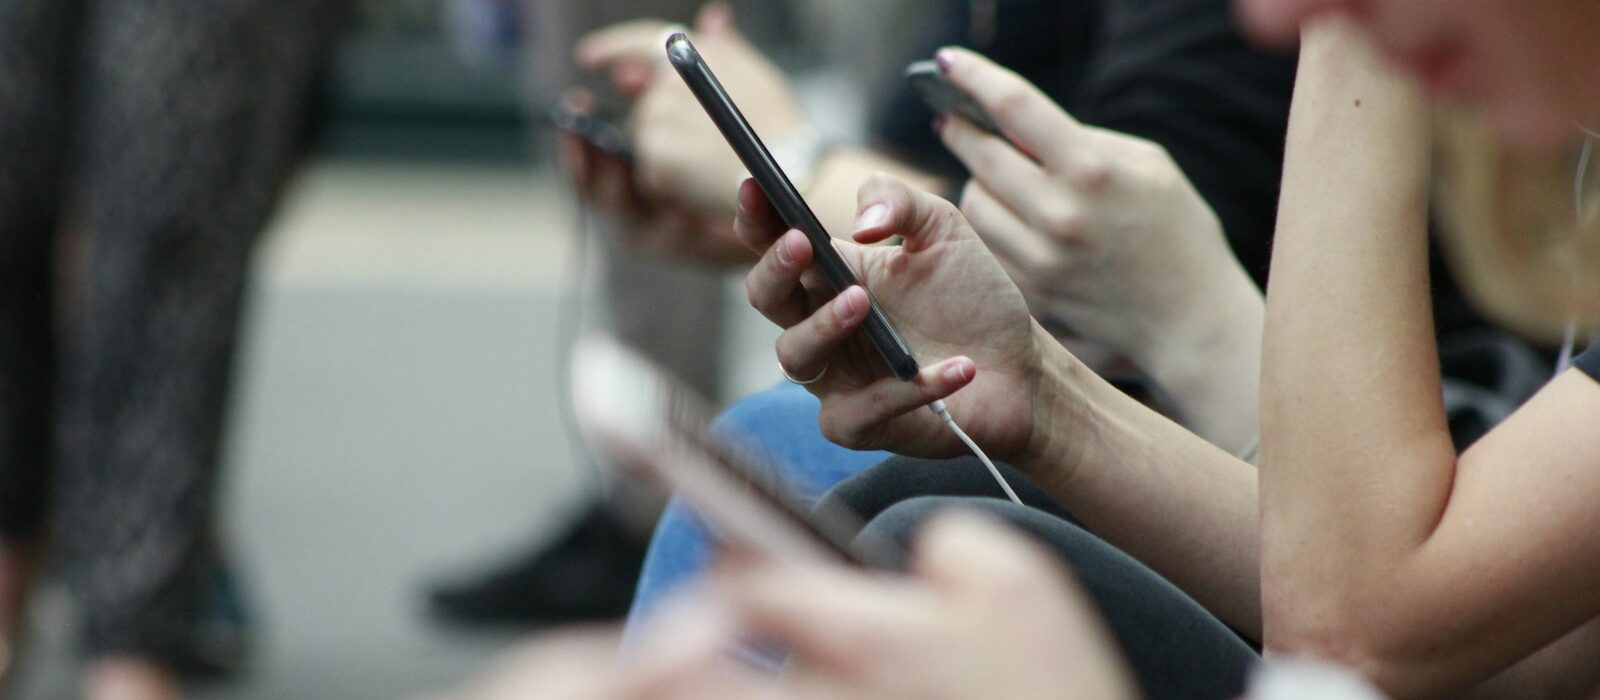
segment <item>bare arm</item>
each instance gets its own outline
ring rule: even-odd
[[[1115,389],[1055,344],[1043,395],[1059,397],[1060,406],[1050,411],[1056,418],[1044,449],[1018,464],[1041,486],[1097,534],[1162,574],[1233,628],[1259,640],[1261,632],[1256,469]]]
[[[1458,460],[1451,445],[1441,403],[1428,293],[1426,231],[1429,140],[1424,105],[1411,89],[1388,75],[1364,40],[1345,26],[1325,25],[1308,31],[1303,45],[1268,301],[1262,384],[1262,573],[1268,649],[1330,656],[1357,666],[1396,695],[1439,694],[1481,681],[1561,637],[1600,613],[1600,536],[1600,471],[1600,445],[1591,426],[1600,414],[1600,385],[1575,372],[1559,378]]]

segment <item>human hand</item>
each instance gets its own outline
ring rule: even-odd
[[[788,662],[767,698],[970,700],[990,697],[1112,700],[1135,697],[1134,685],[1079,589],[1053,557],[1011,529],[974,515],[945,515],[931,522],[917,540],[907,577],[874,575],[829,565],[735,557],[723,562],[707,588],[710,605],[723,607],[734,638],[777,642],[791,651]]]
[[[442,700],[502,700],[555,697],[577,700],[730,700],[757,697],[773,700],[867,699],[972,700],[988,697],[1117,700],[1136,698],[1133,682],[1079,588],[1051,555],[1010,529],[975,515],[945,515],[931,522],[914,544],[908,576],[879,575],[823,563],[779,561],[734,551],[720,561],[709,580],[680,594],[644,623],[635,649],[619,664],[615,634],[595,631],[557,632],[507,656],[481,678],[456,692],[433,696]],[[729,651],[735,644],[757,642],[780,644],[791,652],[786,666],[777,676],[755,672]]]
[[[1261,295],[1228,247],[1219,220],[1161,145],[1140,138],[1081,124],[1021,77],[968,50],[943,48],[936,57],[952,84],[971,95],[1003,128],[1005,139],[980,130],[961,118],[947,119],[940,129],[944,142],[973,174],[961,197],[961,210],[1015,280],[1037,314],[1065,324],[1080,337],[1106,345],[1147,371],[1159,374],[1167,355],[1208,350],[1218,334],[1241,333],[1260,325]]]
[[[792,378],[819,377],[805,387],[821,399],[820,428],[830,441],[856,449],[886,449],[919,456],[953,456],[966,450],[924,405],[948,397],[947,406],[966,431],[995,457],[1021,463],[1043,453],[1052,432],[1055,405],[1046,376],[1061,366],[1044,361],[1045,352],[1060,347],[1031,319],[1022,296],[952,204],[887,176],[875,175],[860,186],[855,241],[833,240],[836,250],[878,300],[909,347],[922,360],[920,373],[910,382],[897,379],[860,329],[869,309],[868,293],[858,286],[835,294],[812,264],[813,248],[804,233],[786,228],[753,180],[740,188],[736,235],[765,254],[745,279],[750,304],[785,330],[776,343],[779,363]],[[901,235],[903,246],[870,245]]]
[[[744,266],[756,259],[750,250],[733,236],[727,217],[707,217],[669,200],[646,196],[638,186],[633,166],[621,158],[604,152],[572,134],[561,134],[560,139],[561,158],[566,173],[586,205],[621,222],[627,244],[645,252],[717,265]],[[585,91],[573,90],[565,98],[568,108],[581,112],[591,109],[592,99]]]
[[[728,197],[733,185],[746,176],[745,169],[686,86],[665,64],[663,40],[671,24],[658,20],[636,20],[597,31],[584,38],[577,47],[578,63],[589,70],[608,70],[620,92],[635,99],[627,127],[637,156],[637,180],[646,196],[708,217],[730,219],[734,202]],[[754,128],[768,140],[805,128],[807,123],[787,77],[745,40],[735,27],[729,7],[713,1],[702,8],[692,36],[696,46],[715,71],[719,80]]]
[[[560,698],[564,700],[749,700],[756,684],[739,680],[735,672],[736,662],[721,652],[725,645],[723,636],[727,627],[709,607],[685,600],[674,604],[679,610],[660,615],[642,630],[640,648],[630,652],[625,663],[619,661],[619,632],[608,629],[569,629],[547,633],[496,660],[487,670],[459,688],[426,696],[426,700],[522,700],[532,698]]]

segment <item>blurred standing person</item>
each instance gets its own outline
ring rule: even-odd
[[[630,222],[602,218],[596,223],[605,260],[603,281],[604,310],[611,332],[677,371],[708,396],[716,396],[722,367],[716,352],[707,352],[706,344],[720,339],[724,312],[722,302],[725,286],[721,271],[697,263],[665,260],[659,255],[632,249],[628,244]],[[704,0],[594,0],[578,3],[555,0],[528,0],[528,94],[539,110],[574,87],[589,87],[600,103],[595,106],[602,113],[626,115],[628,105],[615,99],[607,75],[589,72],[575,65],[572,58],[579,39],[597,28],[640,17],[662,17],[689,23]],[[646,300],[671,297],[671,304],[653,303]]]
[[[273,208],[300,144],[313,82],[340,13],[339,0],[121,0],[0,0],[0,340],[0,669],[12,668],[30,586],[44,564],[58,569],[80,612],[84,698],[177,698],[180,677],[237,670],[247,651],[243,614],[215,535],[217,467],[232,357],[252,246]]]
[[[526,626],[621,617],[628,609],[644,555],[643,535],[633,534],[614,512],[608,496],[598,496],[567,522],[565,530],[481,574],[437,587],[430,596],[435,612],[448,621],[465,624]],[[639,222],[625,217],[596,216],[585,233],[602,253],[600,310],[606,330],[673,371],[706,396],[718,396],[722,371],[720,358],[725,314],[726,270],[690,260],[668,259],[637,244]],[[541,120],[551,105],[570,89],[588,87],[601,114],[626,114],[628,105],[611,89],[609,76],[583,71],[571,59],[580,38],[597,29],[639,17],[660,17],[688,23],[705,0],[492,0],[497,3],[518,2],[525,48],[526,92],[533,120]],[[751,259],[747,251],[729,245],[742,263]],[[654,519],[646,512],[640,522]]]

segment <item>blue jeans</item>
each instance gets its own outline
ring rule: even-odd
[[[801,387],[787,382],[742,400],[730,407],[715,423],[717,433],[760,450],[771,459],[781,481],[808,506],[836,484],[892,456],[886,452],[859,452],[838,446],[824,439],[818,426],[819,401]],[[629,616],[627,639],[631,639],[640,621],[671,591],[694,577],[709,564],[714,548],[710,535],[682,502],[672,499],[653,533]]]

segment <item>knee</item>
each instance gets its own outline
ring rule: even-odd
[[[856,537],[853,546],[858,550],[869,550],[880,553],[880,557],[897,568],[904,568],[913,541],[920,527],[939,511],[958,506],[964,499],[941,496],[919,496],[900,501],[885,509],[866,522]],[[819,512],[826,504],[819,503]]]
[[[725,410],[715,421],[714,428],[720,433],[737,439],[760,438],[781,429],[795,429],[794,419],[809,416],[809,422],[800,424],[815,432],[815,419],[820,407],[819,401],[802,388],[794,385],[783,384],[751,395],[736,402]]]
[[[823,496],[817,508],[845,509],[869,521],[903,501],[921,496],[1005,497],[981,463],[970,457],[944,460],[895,456],[841,482]]]

